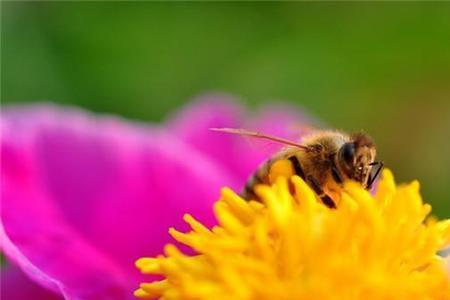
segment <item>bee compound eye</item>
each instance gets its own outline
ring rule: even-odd
[[[352,163],[355,151],[355,147],[353,143],[347,143],[342,146],[342,156],[344,160],[348,163]]]

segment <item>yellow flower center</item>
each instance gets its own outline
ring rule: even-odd
[[[210,230],[186,214],[184,219],[193,228],[189,233],[182,233],[170,228],[170,234],[178,241],[194,249],[199,254],[192,256],[183,255],[173,244],[165,246],[165,256],[139,259],[135,264],[144,274],[159,274],[164,276],[163,280],[151,283],[142,283],[135,296],[146,299],[223,299],[229,300],[252,299],[339,300],[366,299],[370,300],[409,299],[450,300],[450,283],[444,259],[436,253],[450,244],[450,221],[425,220],[431,209],[430,205],[422,203],[417,182],[397,187],[390,171],[385,170],[374,197],[355,182],[345,183],[337,209],[333,210],[324,206],[300,177],[294,175],[289,179],[280,176],[272,186],[262,185],[256,187],[256,193],[260,196],[262,203],[244,200],[227,188],[222,189],[222,196],[214,208],[219,225]],[[288,179],[295,188],[295,193],[289,188]]]

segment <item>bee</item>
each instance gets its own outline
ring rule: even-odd
[[[291,175],[295,174],[301,177],[312,189],[326,206],[330,208],[336,208],[336,201],[340,196],[341,191],[344,180],[352,180],[360,183],[365,189],[370,190],[384,165],[382,161],[375,161],[376,153],[376,147],[371,137],[364,133],[349,134],[339,131],[319,130],[304,137],[300,143],[267,134],[242,129],[222,128],[211,128],[211,130],[264,139],[283,144],[286,146],[262,163],[253,174],[249,177],[241,194],[242,197],[248,200],[257,198],[254,192],[254,186],[261,183],[271,184],[271,171],[276,165],[286,161],[290,163]]]

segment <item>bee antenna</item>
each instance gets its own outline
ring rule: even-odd
[[[312,150],[308,147],[284,138],[274,136],[254,131],[244,130],[246,129],[226,128],[209,128],[209,130],[218,132],[222,132],[240,135],[247,136],[269,140],[283,144],[299,148],[307,151],[311,151]]]

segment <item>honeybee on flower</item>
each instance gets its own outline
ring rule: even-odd
[[[376,153],[376,147],[371,137],[364,133],[349,134],[339,131],[319,130],[303,138],[301,143],[294,142],[286,139],[266,134],[242,129],[222,128],[211,128],[215,131],[223,132],[266,139],[286,145],[286,147],[277,152],[259,166],[247,181],[242,194],[243,198],[248,199],[256,198],[254,191],[255,185],[264,183],[269,184],[274,182],[275,177],[282,175],[286,177],[297,175],[307,182],[324,204],[330,208],[336,208],[336,203],[339,199],[344,180],[352,180],[358,182],[364,187],[369,190],[380,173],[384,162],[375,161]],[[372,174],[372,166],[377,167]]]
[[[192,228],[187,234],[170,227],[169,233],[175,240],[192,248],[197,254],[192,256],[184,254],[173,244],[166,245],[163,256],[141,258],[135,262],[141,273],[163,275],[163,280],[141,284],[135,292],[136,297],[144,299],[202,300],[213,299],[259,300],[270,299],[305,300],[311,299],[334,300],[379,300],[420,299],[437,300],[450,299],[450,277],[446,269],[447,259],[440,256],[437,252],[450,246],[450,220],[439,221],[427,219],[432,207],[421,200],[418,182],[397,186],[390,170],[385,170],[374,195],[369,191],[383,168],[383,163],[375,161],[376,147],[371,138],[363,133],[351,135],[336,131],[319,131],[303,138],[301,143],[270,135],[239,129],[222,128],[213,130],[267,139],[287,145],[261,165],[249,179],[240,195],[227,188],[222,189],[221,198],[213,206],[218,225],[210,229],[187,213],[183,218]]]

